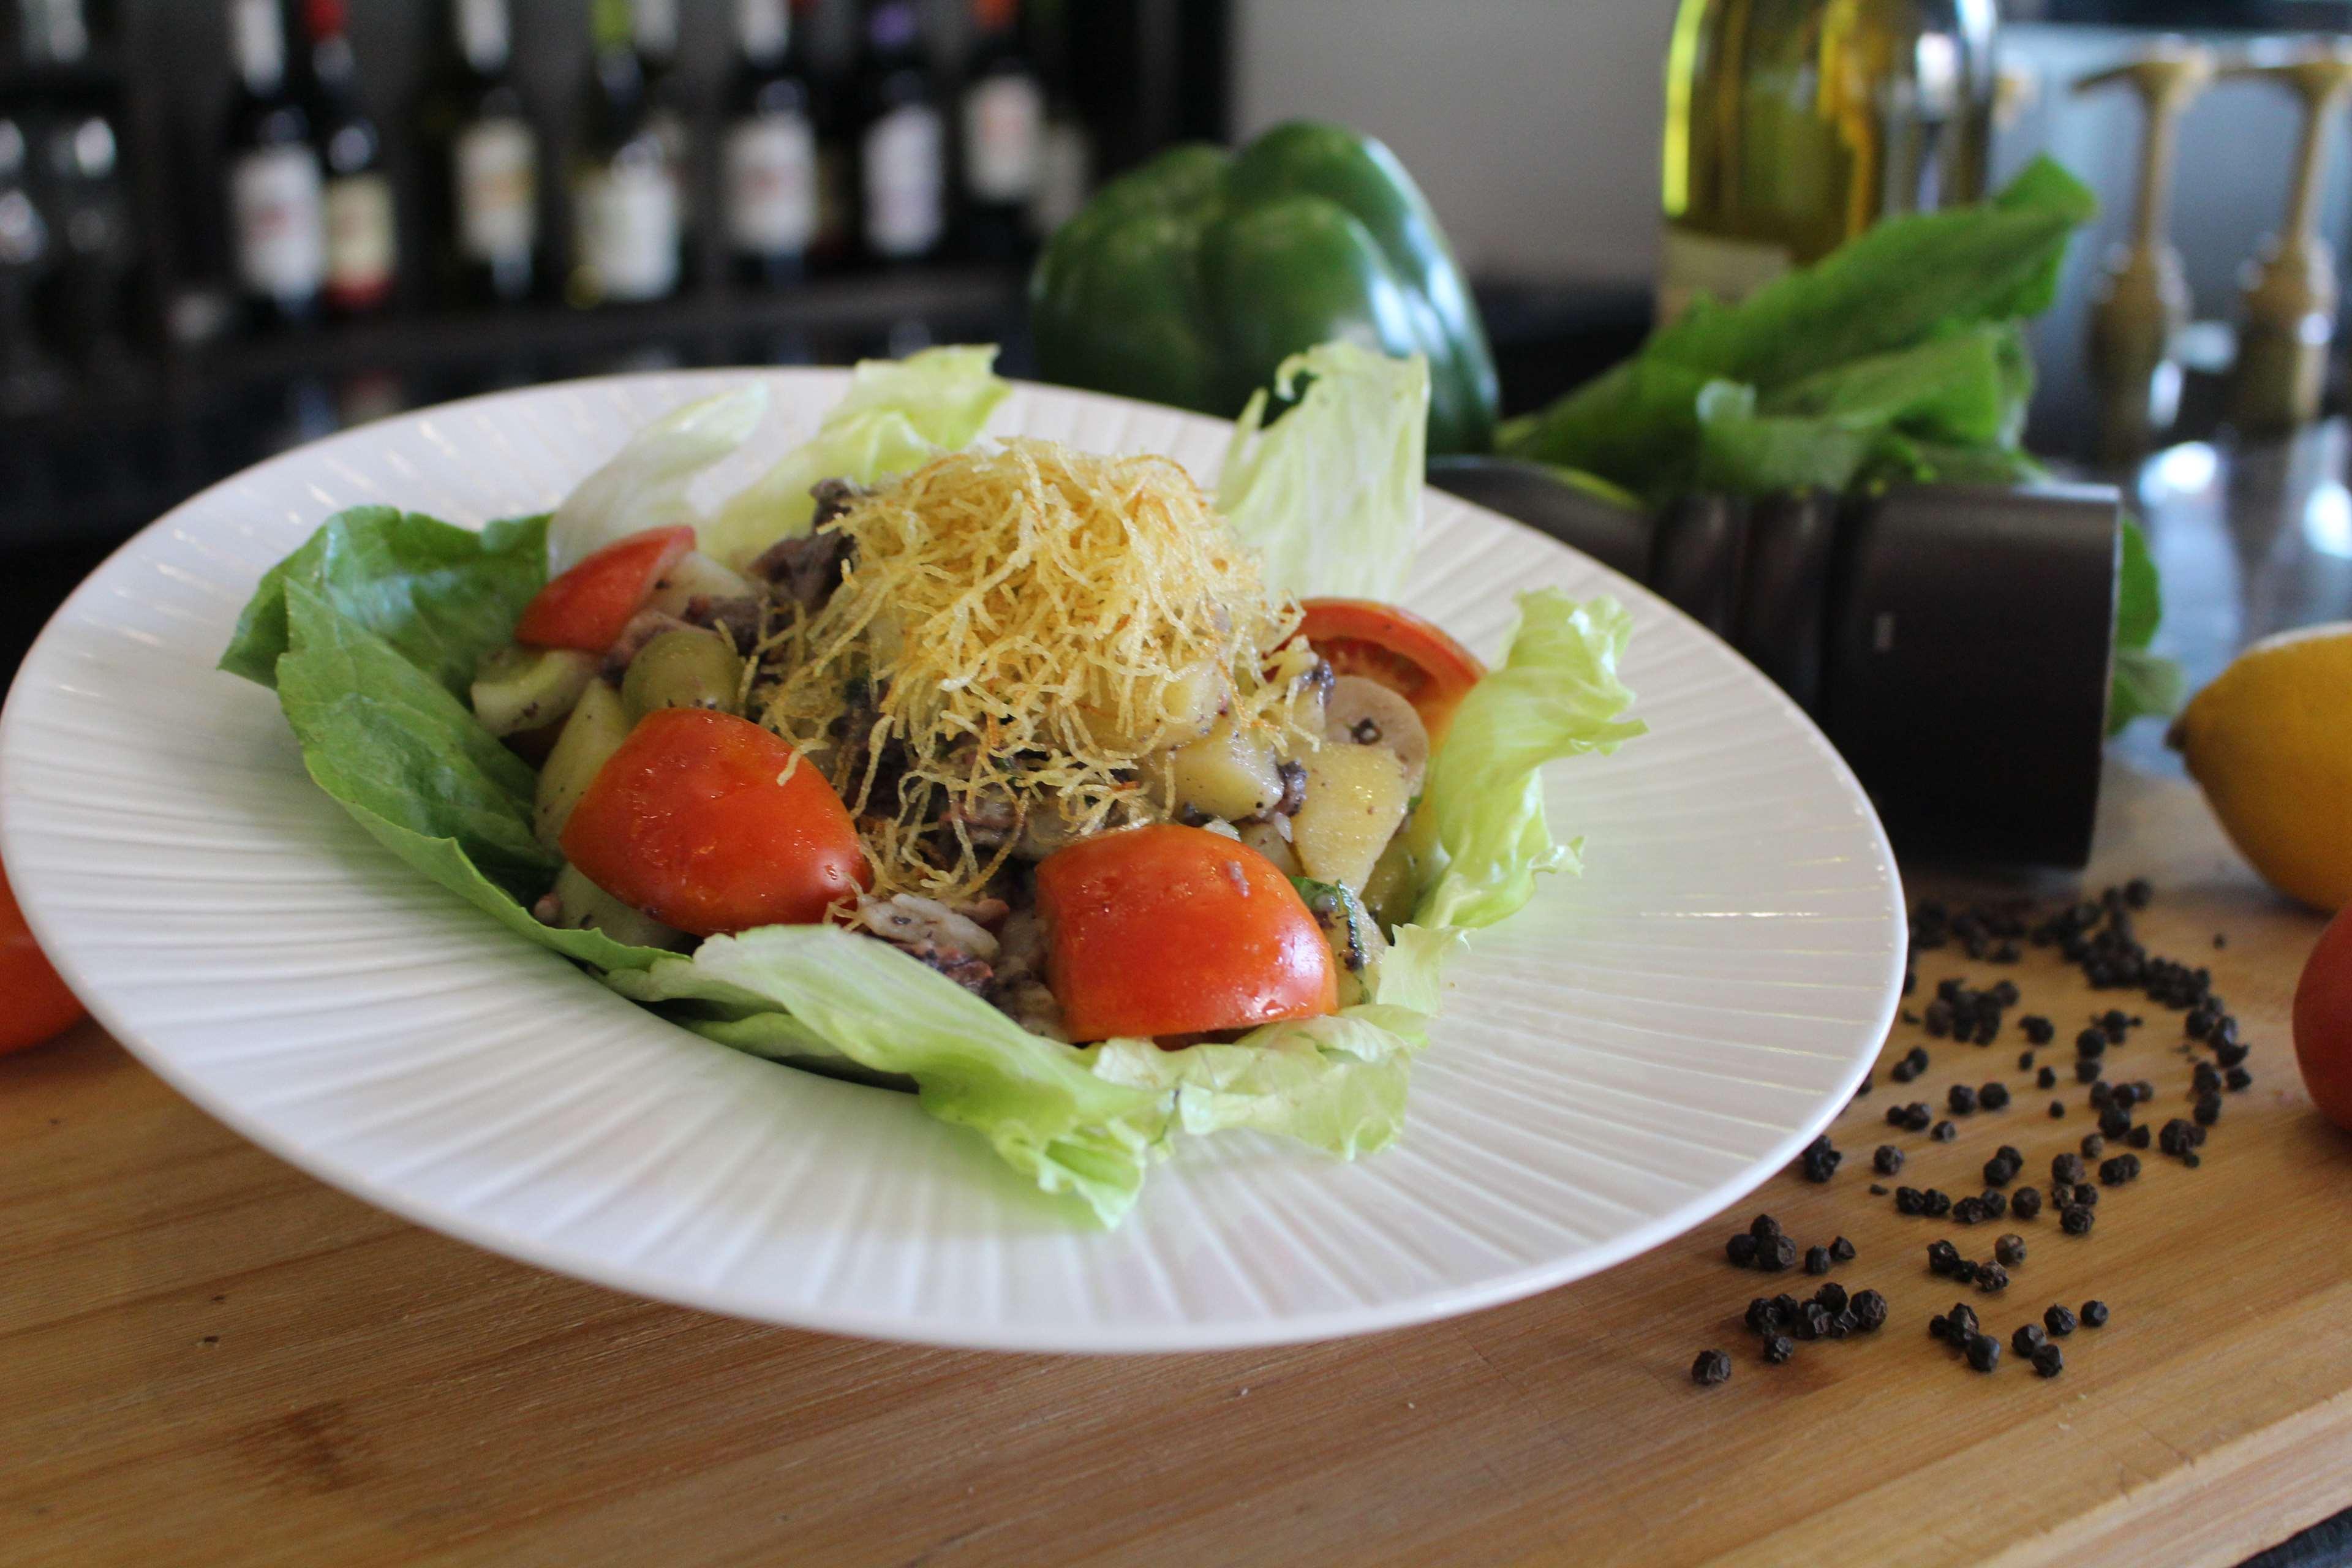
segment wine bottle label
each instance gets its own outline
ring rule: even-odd
[[[1697,233],[1671,225],[1665,230],[1664,252],[1659,290],[1659,318],[1662,324],[1681,317],[1702,294],[1726,303],[1735,303],[1791,268],[1792,256],[1784,245]]]
[[[1024,75],[1000,75],[985,79],[967,92],[964,101],[964,140],[967,186],[975,198],[993,203],[1020,203],[1029,198],[1037,182],[1043,116],[1043,101],[1035,82]]]
[[[536,243],[536,142],[529,124],[517,119],[478,121],[461,132],[453,148],[454,181],[459,205],[458,237],[462,254],[472,259],[493,263],[528,257]]]
[[[925,105],[907,105],[880,117],[866,131],[863,146],[866,238],[872,250],[886,257],[908,257],[928,252],[937,241],[943,227],[943,134],[939,114]]]
[[[634,301],[665,297],[675,289],[679,271],[679,233],[676,187],[659,160],[624,160],[596,168],[582,177],[576,196],[578,255],[594,278],[597,294],[607,299]]]
[[[388,179],[377,173],[339,177],[326,184],[323,198],[326,255],[326,289],[331,299],[340,306],[353,307],[373,303],[389,293],[396,263],[393,194]]]
[[[457,30],[461,54],[474,68],[486,74],[504,68],[511,55],[510,26],[506,0],[458,0],[457,10]]]
[[[230,177],[237,279],[249,294],[297,300],[316,293],[323,283],[326,263],[321,173],[316,153],[307,146],[280,146],[251,150],[236,159]]]
[[[724,153],[726,215],[730,245],[740,253],[758,255],[798,254],[807,249],[818,226],[814,139],[808,121],[796,114],[770,114],[740,121],[729,134]]]

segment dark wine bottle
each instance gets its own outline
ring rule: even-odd
[[[870,0],[865,17],[864,52],[859,73],[860,127],[858,141],[860,235],[866,256],[886,266],[929,259],[939,249],[945,227],[945,140],[942,116],[921,46],[918,11],[913,0]]]
[[[452,0],[449,27],[430,84],[419,106],[418,121],[426,147],[426,188],[439,293],[449,302],[478,305],[516,303],[532,296],[539,283],[539,139],[512,72],[509,15],[506,0]]]
[[[0,416],[28,412],[54,401],[63,390],[63,377],[40,343],[34,303],[36,285],[45,273],[51,253],[50,226],[29,184],[30,144],[18,121],[0,109]]]
[[[262,330],[309,322],[319,314],[327,270],[321,164],[310,109],[289,83],[285,34],[278,0],[231,0],[230,17],[237,81],[224,139],[235,277],[250,322]]]
[[[738,282],[755,287],[781,287],[801,277],[818,228],[818,187],[814,90],[802,31],[793,28],[786,0],[737,0],[739,59],[723,151],[722,197],[731,269]]]
[[[393,185],[383,163],[382,134],[359,97],[355,58],[348,35],[346,0],[304,0],[304,23],[310,47],[310,87],[314,104],[317,142],[323,163],[322,204],[326,248],[325,297],[328,308],[338,316],[352,317],[380,311],[392,300],[397,268],[397,237]]]
[[[1018,0],[978,0],[974,9],[975,37],[962,96],[961,122],[964,249],[981,260],[1013,260],[1028,249],[1028,211],[1035,196],[1040,174],[1045,104],[1040,77],[1022,34]]]
[[[47,185],[46,205],[57,242],[56,270],[44,285],[36,310],[53,341],[87,372],[123,373],[129,349],[122,335],[126,286],[132,253],[128,204],[121,176],[117,121],[119,100],[89,68],[92,40],[83,0],[22,0],[23,47],[37,147],[34,161]]]
[[[593,0],[593,47],[572,184],[574,242],[566,299],[580,307],[663,299],[676,292],[682,270],[679,194],[649,102],[643,62],[634,41],[630,0]]]

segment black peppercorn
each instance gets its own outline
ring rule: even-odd
[[[1830,1250],[1832,1259],[1839,1262],[1848,1262],[1853,1260],[1857,1255],[1857,1250],[1853,1243],[1843,1236],[1835,1237],[1830,1246]]]
[[[2225,1084],[2231,1092],[2242,1091],[2251,1086],[2252,1076],[2248,1069],[2241,1066],[2232,1066],[2225,1075]]]
[[[2034,1350],[2030,1360],[2036,1373],[2044,1379],[2054,1378],[2063,1371],[2063,1353],[2056,1344],[2044,1343]]]
[[[2005,1155],[1997,1154],[1986,1162],[1982,1169],[1983,1179],[1990,1185],[1997,1187],[2004,1186],[2019,1174],[2019,1167]]]
[[[2099,1179],[2102,1184],[2110,1186],[2122,1184],[2137,1179],[2141,1174],[2141,1163],[2135,1154],[2126,1153],[2103,1162],[2099,1170]]]
[[[2191,1095],[2200,1097],[2220,1091],[2222,1084],[2221,1073],[2213,1064],[2201,1061],[2196,1064],[2192,1073]]]
[[[2040,1068],[2036,1076],[2036,1084],[2040,1089],[2048,1089],[2056,1086],[2058,1079],[2054,1068],[2045,1066]]]
[[[2104,1055],[2110,1042],[2105,1032],[2095,1027],[2083,1029],[2076,1037],[2075,1045],[2079,1056],[2087,1058],[2096,1058]]]
[[[2122,1137],[2130,1130],[2131,1117],[2128,1110],[2118,1104],[2111,1104],[2101,1112],[2099,1126],[2102,1132],[2109,1138]]]
[[[1759,1243],[1756,1266],[1763,1270],[1772,1272],[1783,1271],[1794,1266],[1797,1260],[1797,1249],[1794,1241],[1785,1236],[1775,1236],[1769,1239]]]
[[[1801,1153],[1799,1163],[1804,1177],[1815,1183],[1825,1183],[1831,1180],[1842,1161],[1842,1153],[1832,1146],[1827,1134],[1816,1138]]]
[[[1979,1266],[1972,1260],[1961,1259],[1952,1265],[1949,1277],[1958,1283],[1965,1285],[1976,1283]]]
[[[1946,1316],[1950,1336],[1962,1342],[1980,1330],[1976,1311],[1965,1302],[1958,1302]]]
[[[2014,1331],[2011,1340],[2012,1348],[2019,1356],[2031,1356],[2033,1352],[2047,1342],[2046,1335],[2041,1324],[2030,1322],[2019,1326]]]
[[[1897,1186],[1895,1194],[1895,1206],[1898,1214],[1907,1215],[1916,1215],[1925,1213],[1925,1194],[1918,1189],[1906,1186]]]
[[[1849,1297],[1845,1288],[1834,1281],[1822,1285],[1816,1293],[1812,1300],[1832,1315],[1843,1311],[1849,1304]]]
[[[1874,1168],[1877,1174],[1891,1176],[1900,1172],[1906,1161],[1906,1156],[1903,1151],[1892,1145],[1881,1144],[1874,1152]]]
[[[2006,1289],[2011,1281],[2006,1268],[1999,1263],[1980,1263],[1977,1267],[1975,1282],[1979,1289],[1989,1294],[1997,1293]]]
[[[1957,1126],[1952,1121],[1946,1120],[1937,1123],[1931,1131],[1930,1136],[1935,1142],[1947,1142],[1954,1141],[1957,1136]]]
[[[1980,1222],[1985,1216],[1982,1205],[1977,1198],[1964,1197],[1954,1202],[1950,1215],[1954,1223],[1964,1226],[1970,1226]]]
[[[1865,1332],[1875,1331],[1885,1324],[1888,1312],[1888,1305],[1884,1296],[1875,1289],[1864,1289],[1853,1295],[1848,1307],[1854,1317],[1857,1328]]]
[[[1752,1332],[1761,1335],[1774,1331],[1784,1321],[1771,1299],[1759,1297],[1750,1300],[1743,1320],[1748,1329]]]
[[[2008,1207],[2008,1201],[2005,1194],[1996,1189],[1987,1189],[1978,1199],[1982,1216],[1989,1219],[1998,1219],[2005,1216]]]
[[[2048,1115],[2051,1120],[2063,1119],[2066,1113],[2065,1106],[2062,1100],[2053,1100],[2049,1103]]]
[[[1712,1349],[1701,1352],[1692,1365],[1691,1376],[1694,1383],[1703,1386],[1721,1384],[1728,1380],[1732,1370],[1729,1357],[1723,1351]]]
[[[1828,1248],[1823,1246],[1814,1246],[1807,1248],[1804,1258],[1804,1270],[1810,1275],[1819,1276],[1827,1274],[1832,1267],[1832,1258]]]
[[[2124,900],[2131,908],[2137,910],[2146,909],[2152,901],[2154,890],[2151,883],[2146,878],[2134,878],[2125,884],[2123,894]]]
[[[2021,1016],[2019,1026],[2030,1043],[2037,1047],[2048,1045],[2054,1037],[2054,1026],[2048,1017],[2036,1015]]]
[[[2221,1114],[2222,1101],[2216,1096],[2199,1100],[2195,1106],[2192,1113],[2196,1121],[2201,1126],[2209,1127],[2218,1122]]]
[[[2077,1184],[2073,1190],[2071,1196],[2075,1205],[2085,1208],[2095,1208],[2100,1201],[2099,1189],[2088,1181]]]
[[[1760,1244],[1782,1234],[1781,1228],[1775,1218],[1769,1214],[1759,1213],[1752,1221],[1748,1228],[1750,1236]]]
[[[2084,1325],[2094,1328],[2103,1327],[2109,1320],[2109,1309],[2102,1300],[2091,1300],[2083,1303],[2080,1312],[2081,1321]]]
[[[1932,1109],[1924,1102],[1913,1102],[1906,1108],[1904,1126],[1906,1130],[1916,1132],[1927,1131],[1934,1119]]]
[[[1765,1339],[1762,1351],[1762,1359],[1769,1364],[1785,1364],[1794,1354],[1794,1343],[1787,1335],[1775,1333]]]
[[[1978,1333],[1968,1339],[1966,1345],[1966,1356],[1969,1366],[1979,1373],[1990,1373],[1997,1367],[2001,1352],[2001,1347],[1999,1342],[1989,1335]]]
[[[2080,1152],[2084,1159],[2094,1159],[2103,1153],[2105,1146],[2105,1140],[2097,1133],[2085,1134],[2080,1142]]]
[[[2018,1189],[2011,1198],[2011,1211],[2015,1217],[2021,1221],[2030,1221],[2037,1218],[2043,1206],[2042,1194],[2037,1187],[2026,1186]]]
[[[2084,1058],[2077,1061],[2074,1069],[2074,1075],[2078,1084],[2096,1084],[2103,1069],[2101,1062],[2093,1058]]]
[[[1950,1326],[1948,1321],[1945,1316],[1939,1314],[1930,1318],[1928,1324],[1928,1333],[1931,1338],[1938,1340],[1948,1340],[1950,1336]]]
[[[1727,1257],[1733,1267],[1748,1268],[1755,1263],[1758,1245],[1754,1237],[1747,1232],[1738,1232],[1730,1237],[1726,1245]]]
[[[2027,1255],[2026,1243],[2021,1236],[2010,1232],[1999,1237],[1995,1246],[1995,1256],[2004,1266],[2014,1267],[2023,1262]]]
[[[2077,1324],[2076,1315],[2063,1305],[2053,1304],[2044,1313],[2043,1321],[2048,1332],[2053,1336],[2063,1337],[2073,1333]]]
[[[2051,1171],[2053,1183],[2062,1185],[2071,1185],[2084,1179],[2085,1168],[2084,1159],[2076,1154],[2062,1152],[2052,1159]]]
[[[1983,1084],[1977,1092],[1977,1099],[1979,1108],[1988,1111],[1997,1111],[2006,1108],[2010,1104],[2011,1097],[2010,1089],[2003,1084],[1997,1082]]]
[[[2091,1209],[2077,1205],[2069,1205],[2061,1210],[2061,1226],[2066,1235],[2076,1237],[2087,1235],[2093,1227],[2095,1216]]]
[[[1940,1239],[1930,1244],[1927,1249],[1929,1271],[1934,1275],[1944,1276],[1950,1274],[1959,1259],[1956,1247],[1948,1239]]]
[[[1978,1095],[1976,1090],[1969,1086],[1957,1084],[1949,1088],[1947,1097],[1947,1104],[1949,1110],[1957,1115],[1972,1114],[1978,1108]]]
[[[2132,1149],[2142,1150],[2149,1148],[2152,1141],[2152,1131],[2145,1122],[2134,1126],[2126,1136],[2126,1142]]]

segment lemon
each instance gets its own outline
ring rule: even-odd
[[[2252,646],[2188,705],[2168,735],[2236,847],[2265,879],[2284,893],[2327,911],[2352,904],[2352,621],[2284,633]]]

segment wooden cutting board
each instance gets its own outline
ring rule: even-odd
[[[2152,950],[2208,962],[2256,1052],[2197,1172],[2153,1154],[2139,1183],[2107,1194],[2091,1237],[2063,1238],[2052,1218],[1958,1231],[1867,1194],[1871,1149],[1893,1141],[1911,1152],[1903,1181],[1958,1193],[2000,1142],[2024,1150],[2032,1181],[2092,1125],[2077,1087],[2060,1122],[2035,1091],[1943,1144],[1885,1129],[1886,1078],[1833,1129],[1849,1159],[1826,1187],[1782,1174],[1727,1217],[1592,1280],[1453,1322],[1325,1346],[1179,1358],[1093,1360],[911,1350],[753,1326],[629,1299],[493,1258],[380,1214],[249,1147],[178,1100],[94,1027],[0,1065],[0,1555],[14,1564],[189,1563],[1339,1563],[1538,1561],[1588,1564],[2231,1563],[2352,1502],[2352,1139],[2319,1123],[2296,1085],[2285,1026],[2291,989],[2319,922],[2265,894],[2221,843],[2187,784],[2130,773],[2111,784],[2096,879],[2148,875],[2162,891],[2140,928]],[[1724,1262],[1724,1235],[1765,1208],[1802,1243],[1851,1237],[1860,1256],[1833,1278],[1887,1295],[1893,1315],[1877,1337],[1803,1346],[1790,1366],[1763,1366],[1738,1317],[1765,1279]],[[1926,1334],[1927,1318],[1963,1295],[2001,1335],[2051,1302],[2108,1301],[2112,1323],[2065,1341],[2066,1373],[2045,1383],[2010,1355],[1990,1377],[1970,1373]],[[2005,972],[2063,1029],[2053,1061],[2096,1002],[2046,953],[2009,970],[1925,955],[1920,1002],[1947,973],[1988,984]],[[2156,1082],[2158,1119],[2185,1111],[2189,1068],[2166,1013],[2142,1003],[2150,1026],[2117,1052],[2115,1075]],[[2011,1228],[2030,1244],[2007,1293],[1988,1299],[1926,1273],[1927,1242],[1949,1235],[1978,1257]],[[1994,1048],[1936,1043],[1924,1092],[2017,1073],[2014,1025]],[[1729,1384],[1694,1387],[1689,1364],[1706,1345],[1733,1353]]]

